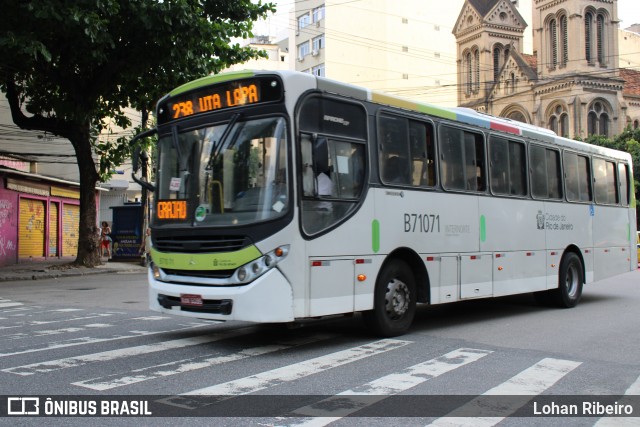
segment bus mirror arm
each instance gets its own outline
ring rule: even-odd
[[[140,133],[135,136],[129,143],[130,146],[134,148],[132,155],[132,165],[133,173],[136,174],[139,167],[139,162],[141,151],[141,147],[137,145],[138,140],[157,134],[157,128],[153,128],[146,131]]]
[[[131,175],[133,180],[144,188],[150,191],[155,192],[155,186],[148,182],[142,180],[136,177],[136,174],[139,168],[140,158],[142,156],[144,162],[148,161],[148,156],[146,152],[143,152],[141,148],[137,143],[138,140],[151,136],[157,133],[157,129],[153,128],[138,134],[130,141],[130,146],[135,147],[132,154],[132,173]]]
[[[144,181],[136,177],[135,172],[131,172],[133,173],[131,175],[133,180],[144,188],[152,192],[155,192],[155,188],[156,189],[154,185],[146,181]]]

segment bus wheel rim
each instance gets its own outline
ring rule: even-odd
[[[389,315],[391,319],[400,319],[407,311],[410,304],[410,292],[408,286],[403,282],[397,279],[394,279],[388,283],[387,292],[385,296],[386,306],[386,311]]]
[[[567,270],[566,279],[566,288],[568,296],[575,297],[578,289],[578,280],[579,276],[578,274],[577,267],[572,263]]]

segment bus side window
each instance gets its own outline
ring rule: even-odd
[[[378,120],[379,128],[379,141],[381,180],[385,183],[390,184],[410,184],[409,146],[408,125],[408,120],[405,118],[387,115],[381,115]]]
[[[315,177],[313,169],[312,144],[311,136],[307,134],[301,134],[301,168],[303,184],[303,196],[313,196],[315,192],[315,186],[314,181]]]
[[[445,189],[454,190],[462,190],[466,189],[465,180],[465,172],[463,167],[463,163],[464,156],[462,148],[463,139],[464,135],[462,130],[447,126],[441,126],[439,143],[440,147],[440,168],[442,184]]]
[[[429,186],[431,187],[435,185],[435,177],[434,168],[435,162],[433,146],[433,129],[432,124],[413,121],[409,121],[411,160],[411,184],[417,186]]]

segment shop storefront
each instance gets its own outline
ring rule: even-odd
[[[14,171],[0,167],[0,266],[37,260],[45,260],[51,258],[73,258],[77,255],[80,211],[79,206],[79,186],[75,183],[23,172]]]

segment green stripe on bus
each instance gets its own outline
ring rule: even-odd
[[[374,253],[377,253],[380,249],[380,226],[379,221],[374,219],[372,222],[372,249]]]
[[[171,91],[169,95],[174,96],[198,88],[209,85],[237,79],[253,77],[255,75],[254,72],[246,70],[240,70],[242,71],[237,71],[225,73],[217,75],[207,76],[187,83]]]
[[[258,258],[263,254],[253,245],[237,251],[222,253],[169,253],[161,252],[152,247],[151,252],[151,257],[153,261],[158,267],[162,268],[184,270],[233,270]]]
[[[486,240],[486,219],[484,215],[481,215],[480,218],[480,240],[481,242],[485,242]]]

